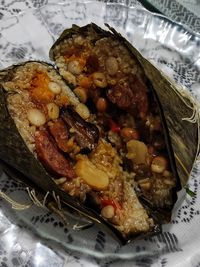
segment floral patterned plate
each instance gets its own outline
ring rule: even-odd
[[[68,225],[64,225],[62,221],[48,210],[32,204],[27,189],[2,172],[0,182],[0,212],[0,266],[4,267],[9,266],[35,267],[56,266],[100,266],[104,267],[123,266],[139,266],[143,267],[154,266],[168,266],[195,267],[200,266],[200,178],[200,167],[197,160],[189,181],[189,187],[196,194],[188,195],[183,189],[179,194],[179,199],[173,210],[173,218],[171,224],[164,225],[162,234],[130,243],[120,248],[119,243],[96,225],[88,227],[80,227],[87,224],[84,218],[80,218],[73,214],[67,212]],[[183,86],[184,90],[189,90],[195,98],[200,99],[200,37],[185,29],[182,25],[176,24],[164,17],[149,12],[134,1],[120,1],[100,2],[83,0],[85,1],[65,1],[61,4],[48,4],[36,9],[28,9],[18,15],[7,18],[0,21],[0,68],[22,61],[33,59],[49,61],[48,52],[52,44],[62,31],[73,24],[83,25],[93,22],[103,27],[105,22],[116,28],[120,32],[146,57],[178,83]],[[23,204],[19,211],[17,203]]]

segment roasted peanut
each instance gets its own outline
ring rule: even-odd
[[[100,72],[96,72],[94,73],[93,74],[93,79],[94,83],[97,87],[104,88],[108,85],[107,84],[106,78],[104,74]]]
[[[45,124],[46,120],[45,116],[43,112],[36,108],[32,108],[28,110],[27,115],[28,119],[32,125],[38,126],[38,127],[44,124]]]
[[[53,82],[49,82],[48,86],[50,90],[51,91],[55,94],[59,94],[61,92],[61,88],[57,83]]]
[[[90,114],[90,112],[86,105],[82,103],[79,103],[76,107],[75,109],[78,114],[84,119],[85,119],[89,118]]]
[[[168,163],[167,159],[165,157],[161,156],[156,156],[152,161],[151,168],[152,172],[158,173],[162,173],[167,169]]]
[[[141,189],[145,190],[146,191],[147,191],[151,189],[151,183],[149,179],[150,178],[145,178],[147,179],[143,179],[138,182],[139,185]]]
[[[121,132],[121,136],[125,138],[126,141],[130,141],[132,139],[138,140],[139,138],[139,132],[135,129],[128,127],[124,127],[123,129],[122,127],[120,134]]]
[[[81,102],[84,103],[87,101],[87,95],[86,90],[81,87],[78,87],[74,89],[74,92],[78,97]]]
[[[106,69],[109,75],[111,75],[111,76],[116,74],[118,70],[118,63],[115,57],[109,57],[106,61]]]
[[[54,103],[51,103],[47,104],[48,115],[50,119],[57,119],[59,116],[59,107]]]
[[[101,97],[97,100],[96,105],[96,107],[98,111],[103,112],[105,112],[107,108],[107,100],[105,98]]]
[[[101,211],[101,214],[104,218],[109,219],[113,218],[113,217],[115,214],[114,207],[112,205],[108,205],[104,207],[103,207]]]
[[[79,62],[75,60],[71,61],[68,63],[68,71],[73,74],[76,75],[80,74],[82,70],[82,69]]]

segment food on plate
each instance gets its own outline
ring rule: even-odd
[[[169,129],[169,122],[171,118],[177,119],[176,115],[170,116],[165,121],[163,106],[169,112],[171,107],[160,102],[163,93],[156,90],[157,86],[155,79],[151,80],[148,71],[150,67],[153,76],[157,71],[157,78],[164,81],[167,88],[172,85],[153,66],[145,68],[142,64],[142,58],[123,38],[116,33],[106,32],[95,25],[91,24],[81,28],[76,26],[64,32],[52,48],[50,52],[51,59],[55,61],[58,71],[47,63],[32,61],[23,63],[1,71],[0,75],[1,79],[0,102],[1,111],[0,120],[1,124],[0,131],[0,158],[23,173],[44,190],[58,195],[64,203],[104,224],[127,240],[134,236],[157,231],[158,225],[169,221],[171,211],[176,200],[176,193],[180,186],[169,136],[172,136],[172,146],[180,145],[180,140],[176,143],[176,132],[173,126]],[[183,107],[182,113],[188,115],[187,105],[176,93],[173,89],[166,89],[165,94],[171,92],[175,95],[174,99]],[[186,143],[180,148],[185,150],[185,145],[191,155],[195,155],[197,148]],[[188,122],[183,123],[192,125],[190,134],[196,138],[197,126]],[[179,174],[183,172],[177,167]]]

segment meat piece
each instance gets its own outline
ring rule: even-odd
[[[50,132],[54,138],[56,142],[58,147],[64,152],[67,152],[68,150],[68,146],[67,144],[69,135],[68,134],[68,130],[65,124],[62,120],[63,119],[57,119],[49,128]]]
[[[97,56],[95,55],[90,55],[87,59],[86,63],[87,71],[88,73],[92,73],[98,70],[99,68],[99,61]]]
[[[99,138],[99,131],[97,127],[93,124],[90,123],[86,121],[76,112],[70,107],[61,110],[61,116],[62,118],[68,126],[70,128],[72,128],[75,134],[75,139],[79,146],[82,148],[91,150],[95,148],[98,142]]]
[[[35,143],[37,155],[38,157],[47,169],[56,175],[61,176],[63,176],[71,179],[75,177],[75,173],[71,166],[70,165],[69,161],[61,154],[51,138],[51,137],[47,131],[43,130],[42,131],[38,131],[35,136]]]
[[[135,106],[136,105],[138,111],[144,115],[146,115],[148,111],[149,105],[148,101],[147,92],[148,91],[146,85],[135,75],[131,75],[129,78],[129,84],[134,96],[133,97],[132,102]]]
[[[110,101],[115,104],[120,108],[126,109],[130,107],[132,104],[132,100],[134,96],[132,91],[128,85],[125,86],[118,84],[110,88],[107,93],[107,96]]]
[[[134,112],[137,115],[139,112],[139,116],[143,117],[147,114],[148,110],[148,106],[147,89],[145,84],[136,76],[131,75],[129,80],[128,83],[123,85],[119,83],[109,89],[107,93],[107,96],[110,101],[115,104],[120,108],[125,109],[125,110]]]

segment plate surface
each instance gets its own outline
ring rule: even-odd
[[[65,227],[57,216],[45,209],[32,205],[29,209],[16,210],[5,200],[0,199],[0,260],[1,266],[44,267],[49,266],[100,266],[104,267],[123,266],[139,266],[143,267],[152,266],[158,266],[163,267],[167,266],[196,267],[200,262],[200,178],[200,167],[197,161],[189,181],[190,189],[196,194],[192,197],[186,194],[184,189],[180,192],[178,201],[174,209],[172,223],[163,226],[164,234],[136,241],[120,248],[119,244],[96,225],[79,231],[79,226],[86,223],[84,219],[80,219],[73,214],[67,213],[69,224]],[[49,4],[37,9],[28,9],[19,15],[10,17],[0,22],[0,67],[3,68],[15,63],[32,59],[49,61],[48,52],[52,44],[64,29],[70,27],[73,23],[81,26],[93,22],[103,27],[105,22],[113,26],[127,38],[143,55],[172,78],[186,90],[190,91],[196,99],[200,101],[200,37],[165,18],[148,12],[134,1],[127,1],[129,5],[124,4],[124,1],[113,1],[109,3],[90,1],[66,1],[62,4]],[[26,204],[31,204],[27,189],[2,173],[0,181],[0,194],[4,193],[19,203]]]

